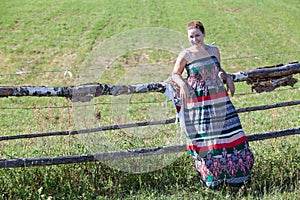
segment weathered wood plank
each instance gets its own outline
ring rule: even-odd
[[[73,135],[84,134],[113,130],[121,129],[142,127],[146,126],[161,125],[175,123],[176,119],[177,118],[172,118],[170,119],[163,120],[157,121],[139,122],[127,124],[114,125],[108,126],[104,126],[86,129],[77,130],[69,131],[57,131],[53,132],[35,133],[29,133],[14,135],[0,136],[0,141],[12,140],[19,139],[25,139],[42,137],[59,136]],[[270,109],[275,108],[291,106],[298,105],[300,104],[300,100],[296,101],[284,102],[280,103],[272,104],[257,106],[241,108],[237,109],[237,113],[249,112],[254,111]]]
[[[116,96],[121,95],[126,95],[136,93],[159,92],[165,92],[165,83],[161,82],[162,83],[150,83],[131,85],[115,85],[95,83],[96,84],[88,84],[76,86],[60,87],[31,86],[20,86],[0,87],[0,97],[16,96],[17,97],[25,96],[48,97],[54,96],[59,97],[63,97],[70,98],[74,103],[79,101],[84,102],[90,101],[92,98],[97,97],[104,95],[112,95]]]
[[[142,148],[130,150],[117,151],[113,152],[104,152],[93,154],[80,155],[66,156],[53,157],[33,158],[26,158],[4,159],[0,159],[0,168],[12,168],[23,167],[44,166],[65,164],[80,163],[86,162],[103,161],[115,159],[120,159],[136,157],[147,156],[151,156],[182,152],[186,151],[186,144],[182,145],[164,146],[159,147],[149,148]],[[283,130],[264,133],[259,133],[255,134],[247,135],[247,137],[250,142],[286,136],[300,134],[300,127],[295,128]]]
[[[98,97],[104,95],[112,95],[116,96],[121,95],[126,95],[136,93],[159,92],[164,92],[166,84],[165,82],[159,82],[157,83],[149,83],[130,85],[115,85],[95,83],[76,86],[60,87],[31,86],[18,86],[0,87],[0,97],[16,96],[18,97],[23,96],[27,96],[48,97],[53,96],[70,98],[74,102],[85,102],[89,101],[95,97]],[[288,85],[293,86],[298,80],[292,77],[292,74],[300,73],[300,62],[289,64],[246,71],[230,74],[234,82],[246,81],[247,83],[252,85],[252,88],[258,92],[267,91],[271,91],[278,87]]]
[[[300,63],[298,62],[294,62],[296,63],[292,63],[285,65],[279,65],[268,67],[260,68],[252,70],[243,71],[231,74],[232,77],[235,82],[247,81],[250,79],[262,79],[279,77],[288,76],[294,74],[300,73]]]

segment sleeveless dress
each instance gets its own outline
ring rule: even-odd
[[[228,94],[221,80],[218,76],[220,68],[220,64],[218,60],[214,55],[208,57],[194,60],[185,66],[188,75],[186,81],[190,87],[190,97],[187,101],[187,105],[182,108],[180,104],[180,89],[175,82],[169,82],[167,89],[168,93],[172,95],[171,98],[176,107],[179,114],[179,119],[182,130],[186,133],[187,145],[187,149],[189,153],[194,159],[195,168],[200,176],[200,181],[205,185],[211,188],[215,187],[224,181],[233,186],[238,186],[242,184],[247,180],[254,162],[254,157],[249,148],[247,138],[244,133],[236,110],[229,98]]]

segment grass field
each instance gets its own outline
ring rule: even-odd
[[[222,66],[229,73],[266,66],[299,61],[300,39],[300,5],[298,0],[230,1],[157,1],[111,0],[65,1],[61,0],[35,1],[2,0],[0,10],[0,86],[25,85],[34,85],[63,86],[94,82],[115,84],[152,82],[166,80],[170,74],[177,55],[181,50],[181,44],[186,45],[185,36],[185,26],[188,21],[199,19],[204,23],[207,34],[205,39],[206,43],[214,43],[221,50]],[[299,136],[289,136],[280,138],[249,143],[256,159],[251,177],[245,188],[235,193],[225,186],[216,191],[203,188],[200,184],[193,167],[192,160],[187,153],[133,160],[137,165],[152,166],[148,173],[131,173],[119,169],[121,161],[101,163],[100,162],[54,166],[11,169],[0,169],[0,199],[250,199],[298,199],[300,194],[300,157]],[[88,104],[82,103],[73,104],[69,99],[58,98],[12,97],[0,99],[0,136],[75,129],[89,127],[171,118],[176,115],[169,101],[167,110],[165,102],[166,98],[163,94],[151,93],[149,94],[114,97],[105,96],[93,99],[89,104],[97,104],[90,107],[74,107]],[[185,140],[178,136],[179,124],[172,124],[164,126],[113,131],[85,136],[54,137],[0,142],[0,159],[70,155],[76,155],[101,151],[114,151],[138,148],[174,145]],[[299,106],[287,107],[239,114],[245,132],[248,134],[300,127]],[[231,100],[237,108],[298,100],[300,96],[300,82],[293,87],[280,88],[270,93],[255,94],[251,92],[251,86],[241,83],[236,84],[236,95]],[[102,68],[106,58],[109,58],[110,68]],[[128,51],[126,44],[137,45]],[[64,74],[68,69],[73,75]],[[299,74],[294,77],[300,78]]]

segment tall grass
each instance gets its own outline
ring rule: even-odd
[[[96,69],[90,72],[86,71],[83,64],[99,44],[111,37],[127,31],[145,28],[163,28],[185,34],[185,25],[189,20],[200,19],[204,24],[207,32],[206,43],[216,42],[221,51],[223,68],[230,73],[260,67],[299,60],[300,39],[299,30],[299,4],[297,0],[231,1],[190,1],[186,2],[172,1],[107,1],[55,1],[31,1],[3,0],[0,6],[0,85],[38,85],[61,86],[77,84],[76,79],[86,73],[97,78],[89,80],[116,84],[124,81],[140,83],[167,79],[171,71],[177,55],[165,49],[143,49],[121,55],[114,60],[113,67],[103,71]],[[200,184],[192,165],[191,158],[185,153],[155,158],[169,162],[164,165],[151,158],[157,170],[146,173],[130,173],[110,167],[126,161],[99,163],[101,162],[53,166],[0,170],[0,199],[101,199],[105,198],[122,199],[248,199],[298,199],[300,187],[299,171],[300,161],[299,136],[291,136],[282,138],[250,143],[256,159],[251,178],[245,187],[235,193],[225,186],[216,191],[203,188]],[[20,98],[0,98],[0,135],[78,129],[80,125],[73,114],[91,113],[96,124],[109,125],[121,122],[120,114],[123,108],[120,102],[145,102],[141,103],[126,104],[125,122],[143,121],[153,119],[155,115],[162,119],[176,116],[169,101],[167,111],[164,95],[152,93],[121,98],[102,96],[89,103],[98,105],[82,109],[70,108],[73,104],[69,99],[24,97]],[[129,130],[124,130],[93,134],[88,137],[54,137],[0,142],[0,155],[2,159],[9,158],[52,156],[81,154],[96,151],[119,150],[175,144],[184,141],[177,137],[179,128],[178,123],[166,126]],[[300,126],[299,106],[239,114],[246,134],[290,128]],[[299,82],[295,85],[294,89],[282,88],[270,93],[255,94],[251,92],[251,86],[239,82],[236,86],[237,95],[231,99],[237,108],[287,101],[299,100]],[[93,146],[87,145],[86,141],[96,141],[101,141]],[[63,75],[68,68],[72,73],[72,77]],[[14,75],[18,72],[36,72],[25,75]],[[90,62],[89,68],[100,67]],[[59,108],[42,108],[54,105]],[[167,34],[163,39],[171,41]],[[142,159],[132,161],[142,163]],[[153,135],[144,135],[152,131]],[[123,68],[124,64],[131,67]]]

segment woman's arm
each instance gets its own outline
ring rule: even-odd
[[[227,86],[227,90],[230,90],[231,96],[234,96],[235,91],[235,87],[233,81],[229,75],[225,72],[225,70],[220,67],[219,76],[223,81],[226,85]],[[218,48],[217,47],[213,47],[215,48],[214,53],[215,51],[215,56],[216,56],[220,64],[221,61],[220,58],[220,53]]]
[[[184,69],[187,62],[184,58],[180,57],[178,57],[174,66],[174,68],[172,74],[172,78],[176,84],[180,87],[180,98],[182,102],[182,105],[185,105],[187,100],[189,96],[189,91],[188,86],[184,80],[183,81],[182,74]]]

